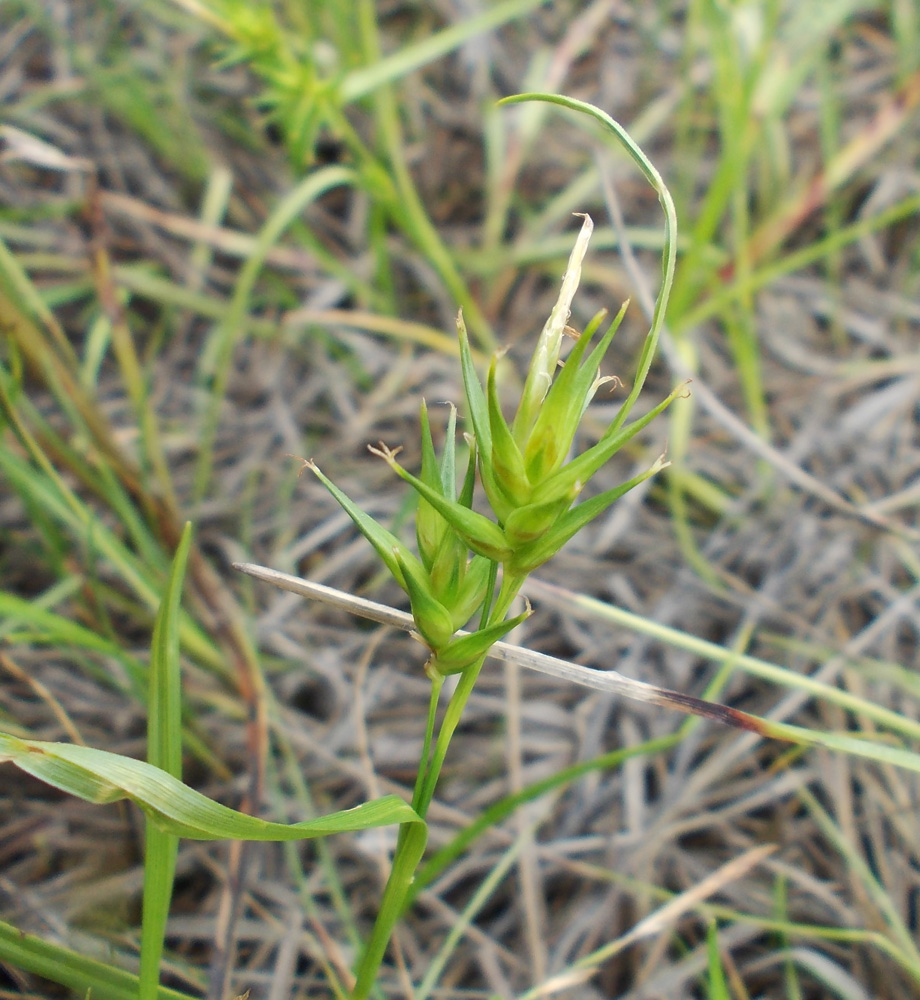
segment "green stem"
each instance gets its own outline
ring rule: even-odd
[[[373,987],[396,921],[405,908],[426,843],[427,829],[423,824],[413,823],[400,826],[393,863],[375,924],[356,971],[356,982],[350,1000],[365,1000]],[[452,737],[458,725],[486,657],[484,656],[464,670],[449,703],[436,740],[433,757],[429,760],[436,721],[436,711],[444,677],[433,677],[426,732],[412,802],[413,807],[422,819],[426,817]],[[485,627],[505,618],[526,577],[508,575],[502,581],[495,603],[481,627]]]
[[[421,797],[413,804],[420,816],[424,819],[433,796],[449,746],[487,655],[486,654],[461,672],[460,680],[448,705],[438,736],[433,757],[426,774]],[[496,601],[486,625],[491,625],[504,619],[527,576],[508,575],[503,578]]]
[[[377,973],[387,948],[394,926],[403,908],[425,848],[427,837],[427,828],[424,824],[415,822],[401,824],[392,867],[375,924],[356,971],[356,981],[350,1000],[366,1000],[376,981]]]
[[[421,817],[426,817],[452,737],[460,721],[462,714],[486,657],[482,657],[463,670],[456,688],[448,704],[435,746],[434,755],[426,774],[420,798],[414,806]]]
[[[425,848],[427,837],[427,826],[418,822],[402,824],[400,827],[392,865],[376,920],[370,937],[365,944],[356,972],[356,980],[350,1000],[363,1000],[373,987],[396,922],[404,908]],[[416,804],[422,797],[436,721],[436,713],[444,678],[438,674],[431,678],[432,684],[426,728],[413,797],[413,807],[418,811]]]
[[[413,808],[418,812],[418,804],[421,798],[425,780],[428,770],[436,720],[436,713],[444,680],[443,676],[436,674],[431,678],[432,684],[426,730],[412,801]]]

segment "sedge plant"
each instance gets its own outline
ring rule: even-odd
[[[451,409],[444,453],[436,455],[426,404],[421,403],[422,467],[416,476],[398,462],[398,451],[381,444],[371,449],[417,492],[416,553],[352,502],[312,463],[308,463],[369,540],[410,599],[415,634],[429,649],[425,670],[431,681],[430,706],[420,765],[411,804],[392,795],[304,823],[275,823],[234,811],[201,795],[181,781],[181,714],[178,707],[181,582],[190,545],[190,529],[183,533],[158,617],[150,689],[151,720],[149,761],[141,761],[85,746],[32,740],[16,733],[0,733],[0,758],[67,793],[100,804],[126,799],[136,802],[149,818],[140,978],[125,976],[113,984],[103,967],[72,953],[56,953],[52,963],[42,942],[19,941],[15,928],[0,924],[0,951],[22,967],[39,970],[76,989],[115,997],[162,995],[159,967],[178,838],[209,839],[295,840],[398,823],[397,847],[375,924],[357,964],[352,999],[370,995],[394,927],[408,903],[427,840],[426,817],[448,749],[487,654],[530,612],[510,613],[526,578],[615,500],[668,464],[659,456],[641,475],[579,503],[579,497],[597,470],[686,389],[680,387],[637,419],[629,420],[653,359],[674,272],[677,221],[670,195],[650,162],[617,123],[595,107],[555,95],[524,95],[510,100],[545,99],[591,115],[619,139],[653,184],[666,213],[666,235],[662,286],[633,385],[613,422],[591,448],[570,459],[578,427],[596,391],[609,380],[599,374],[603,359],[625,314],[625,305],[608,324],[602,311],[590,321],[562,364],[563,340],[593,225],[585,215],[556,303],[538,339],[514,418],[506,421],[499,400],[496,359],[482,384],[479,379],[462,314],[457,317],[469,450],[464,475],[459,475],[456,446],[457,410]],[[455,674],[459,680],[442,714],[438,711],[445,680]],[[492,516],[474,510],[477,488],[483,491]]]
[[[569,456],[582,418],[597,390],[612,379],[599,375],[601,364],[626,311],[626,303],[609,324],[604,310],[594,316],[562,362],[563,341],[594,223],[585,214],[556,302],[537,340],[514,417],[506,420],[499,398],[496,354],[483,383],[477,374],[462,312],[457,323],[468,430],[468,461],[461,477],[455,444],[457,411],[451,407],[443,453],[436,455],[426,403],[421,401],[421,469],[414,475],[398,461],[399,450],[382,443],[369,448],[417,493],[416,553],[346,496],[312,461],[306,462],[372,546],[409,599],[416,635],[430,653],[424,668],[432,686],[426,731],[411,806],[424,821],[451,741],[489,650],[531,612],[510,613],[527,577],[618,498],[668,465],[662,454],[642,474],[579,503],[579,497],[597,471],[678,397],[687,394],[683,384],[636,419],[628,419],[643,387],[656,346],[674,270],[676,219],[671,197],[656,170],[621,127],[598,108],[566,98],[534,94],[510,99],[546,99],[589,114],[619,138],[656,189],[667,217],[663,281],[632,389],[598,442],[576,457]],[[403,824],[376,923],[357,967],[353,1000],[363,1000],[371,991],[395,923],[406,904],[425,845],[425,824]],[[438,711],[445,679],[455,674],[460,676],[441,716]],[[483,492],[491,517],[473,508],[478,487]],[[476,627],[458,634],[472,620]]]
[[[621,127],[597,108],[559,95],[533,94],[510,100],[540,99],[587,114],[623,144],[658,193],[666,219],[662,282],[632,386],[615,418],[593,446],[573,458],[570,454],[587,407],[605,380],[600,366],[624,315],[625,306],[609,324],[603,312],[592,318],[562,363],[562,346],[593,223],[585,216],[555,305],[538,339],[514,416],[507,420],[499,402],[497,360],[480,382],[462,315],[457,317],[469,457],[458,467],[457,410],[451,407],[443,452],[436,454],[426,403],[421,402],[421,469],[414,475],[398,461],[398,450],[380,444],[371,449],[417,492],[416,552],[365,513],[312,463],[308,464],[371,543],[410,600],[413,630],[428,652],[425,668],[432,685],[427,724],[411,805],[392,795],[304,823],[274,823],[227,809],[181,782],[181,714],[178,703],[179,636],[195,639],[180,611],[181,583],[191,538],[188,528],[181,536],[157,620],[149,678],[149,761],[138,761],[85,746],[35,741],[13,733],[0,733],[0,757],[64,792],[101,804],[127,798],[140,806],[148,818],[141,973],[138,978],[36,938],[0,921],[0,957],[20,967],[38,971],[82,993],[118,999],[181,995],[159,985],[159,966],[178,838],[290,840],[399,824],[397,846],[376,922],[356,966],[352,1000],[370,995],[397,920],[443,858],[434,857],[419,871],[427,837],[426,817],[452,740],[487,654],[511,652],[500,640],[530,612],[511,613],[526,578],[627,491],[667,465],[662,455],[636,478],[581,501],[580,496],[599,468],[687,389],[682,386],[637,418],[631,419],[655,352],[674,273],[677,222],[671,197],[653,166]],[[762,719],[607,672],[586,671],[626,696],[673,707],[806,746],[816,745],[918,771],[920,757],[888,740],[875,742],[847,733],[822,733]],[[807,689],[829,702],[885,725],[896,735],[917,738],[917,724],[840,690],[808,679]],[[47,611],[5,598],[6,612],[64,633],[62,621]],[[920,960],[902,920],[890,916],[903,964],[916,975]],[[16,420],[7,380],[0,380],[0,398],[27,451],[38,453],[26,427]],[[68,641],[108,651],[105,641],[81,626],[67,622]],[[733,662],[775,681],[783,672],[754,658],[732,654]],[[714,959],[709,976],[712,995],[719,995],[723,978]],[[27,467],[7,459],[6,474],[26,479]],[[643,923],[610,947],[622,948],[650,925]],[[459,680],[441,712],[446,679],[453,674]],[[116,564],[122,550],[112,541],[103,548]],[[480,514],[479,490],[491,514]],[[695,640],[694,650],[705,654],[707,645]],[[551,779],[569,780],[574,770]]]

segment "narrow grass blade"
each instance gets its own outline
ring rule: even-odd
[[[707,983],[709,1000],[732,1000],[719,952],[717,923],[711,922],[707,930],[707,952],[708,958]]]
[[[520,1000],[535,1000],[553,995],[563,989],[569,989],[586,981],[598,974],[604,963],[638,941],[661,933],[671,928],[682,915],[694,909],[709,897],[731,882],[736,881],[776,850],[776,845],[768,844],[753,848],[725,864],[688,890],[678,895],[643,919],[619,938],[579,959],[547,981],[523,994]]]
[[[231,839],[265,841],[281,841],[312,838],[340,832],[353,832],[391,824],[421,822],[414,810],[397,796],[392,795],[310,821],[290,825],[268,821],[239,812],[212,800],[151,764],[98,749],[70,744],[25,740],[0,732],[0,763],[9,761],[35,777],[74,796],[99,804],[129,799],[138,805],[163,829],[185,838],[201,840]]]
[[[818,699],[838,706],[855,715],[871,719],[888,729],[920,743],[920,723],[908,716],[879,705],[832,684],[824,683],[811,676],[787,669],[760,658],[726,649],[718,644],[588,596],[576,594],[564,588],[531,578],[528,582],[529,596],[539,595],[571,613],[596,617],[608,623],[652,638],[657,642],[677,648],[722,665],[729,661],[739,670],[782,687],[806,692]]]
[[[441,974],[463,938],[469,931],[476,918],[496,892],[528,843],[534,831],[532,827],[521,833],[490,870],[452,925],[442,945],[427,967],[424,978],[414,993],[413,1000],[428,1000],[434,992]]]
[[[543,93],[522,93],[505,98],[498,103],[506,104],[530,101],[543,101],[585,114],[598,122],[621,143],[657,193],[665,215],[665,243],[662,261],[662,283],[656,300],[650,329],[643,346],[633,386],[614,423],[615,429],[623,423],[634,405],[642,389],[656,351],[658,342],[665,318],[669,296],[674,279],[677,244],[677,214],[672,197],[659,172],[625,129],[605,112],[591,104],[559,94]]]
[[[181,593],[192,536],[191,523],[186,523],[173,563],[154,628],[151,655],[148,708],[148,762],[180,781],[182,773],[182,733],[179,623]],[[148,815],[146,823],[139,1000],[155,1000],[159,983],[159,973],[175,872],[179,838],[176,834],[162,829],[153,817]]]
[[[144,605],[153,610],[158,607],[157,583],[148,566],[134,554],[114,532],[62,480],[53,469],[41,462],[33,465],[8,449],[0,448],[0,471],[22,497],[37,505],[65,531],[67,535],[108,561],[121,578]],[[181,631],[183,647],[217,672],[224,669],[224,663],[215,649],[213,643],[190,617],[183,616]]]
[[[506,796],[486,809],[443,846],[433,851],[417,874],[409,902],[453,862],[457,860],[480,835],[495,828],[522,805],[532,801],[556,789],[562,788],[587,774],[598,771],[612,770],[634,757],[649,756],[669,750],[680,741],[682,734],[678,732],[629,747],[624,747],[589,760],[579,762],[531,784],[511,795]]]
[[[218,425],[220,408],[223,404],[228,381],[233,348],[244,327],[253,289],[269,253],[289,226],[301,215],[306,207],[327,191],[335,187],[354,184],[356,179],[353,171],[343,167],[327,167],[308,175],[275,207],[259,234],[253,254],[248,258],[240,272],[230,304],[204,353],[200,367],[203,378],[213,377],[213,383],[203,423],[198,451],[199,459],[195,475],[195,496],[199,499],[206,495],[212,473],[213,447]]]
[[[887,928],[887,935],[911,961],[914,968],[920,967],[920,949],[917,944],[915,929],[910,926],[878,874],[870,851],[852,834],[845,833],[807,787],[802,787],[796,793],[814,819],[827,841],[842,856],[853,882],[861,884],[861,892],[870,900]]]
[[[38,606],[33,602],[10,593],[0,592],[0,616],[3,620],[5,637],[9,638],[8,632],[15,623],[21,623],[20,629],[28,632],[28,641],[58,646],[70,646],[102,653],[126,662],[127,658],[123,650],[111,640],[57,613]]]
[[[506,0],[472,16],[463,18],[453,25],[412,43],[401,46],[397,51],[370,64],[351,71],[343,79],[339,88],[339,97],[349,103],[373,93],[386,84],[396,82],[411,72],[458,49],[470,40],[495,29],[508,22],[521,17],[543,4],[547,0]]]
[[[45,979],[70,988],[76,995],[97,1000],[138,1000],[139,978],[108,963],[87,957],[62,946],[25,933],[8,923],[0,922],[0,961],[25,971],[37,973]],[[156,1000],[199,1000],[200,997],[160,986],[155,994]]]

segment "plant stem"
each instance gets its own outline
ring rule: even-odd
[[[419,811],[418,804],[421,799],[425,778],[428,771],[432,744],[436,722],[436,713],[444,680],[443,676],[436,674],[431,677],[432,687],[429,704],[429,710],[419,769],[416,779],[412,802],[413,808]]]
[[[425,819],[449,746],[487,655],[485,654],[461,673],[460,680],[449,702],[438,736],[433,757],[426,774],[422,796],[413,804],[420,816]],[[486,624],[493,624],[504,619],[525,580],[525,576],[508,576],[503,578],[495,604]]]
[[[350,1000],[365,1000],[373,986],[396,922],[405,907],[426,844],[426,828],[417,823],[400,826],[391,870],[375,924],[356,971],[356,982]],[[422,820],[426,817],[452,737],[459,723],[487,654],[485,654],[461,673],[459,682],[449,702],[431,755],[431,746],[436,720],[436,710],[444,678],[436,675],[433,679],[427,726],[412,802],[413,807]],[[503,578],[494,606],[481,627],[504,620],[526,577],[510,575]]]
[[[401,913],[426,845],[427,837],[427,826],[416,822],[401,824],[392,867],[386,886],[377,919],[356,971],[356,981],[350,1000],[366,1000],[376,981],[377,972],[382,961],[395,924]]]

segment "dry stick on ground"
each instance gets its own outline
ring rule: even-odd
[[[503,642],[497,642],[490,647],[486,655],[512,662],[562,680],[639,702],[698,716],[765,737],[805,746],[820,746],[920,772],[920,756],[908,750],[885,743],[869,742],[846,734],[809,729],[774,720],[780,709],[797,699],[816,694],[818,684],[829,699],[852,710],[864,712],[914,739],[918,726],[893,711],[884,709],[827,686],[825,678],[832,664],[826,664],[815,677],[801,678],[802,690],[789,695],[768,717],[755,716],[727,706],[629,678],[612,670],[595,670]],[[284,589],[376,621],[408,631],[419,639],[412,616],[386,606],[256,564],[234,563],[233,568]],[[920,592],[919,586],[903,598],[914,602]],[[782,673],[781,669],[762,663],[760,667]],[[458,639],[470,634],[459,630],[453,636]]]
[[[168,212],[151,205],[141,199],[113,191],[100,190],[99,195],[100,204],[107,213],[142,221],[177,238],[193,242],[204,243],[226,255],[245,260],[254,253],[257,243],[257,237],[225,226],[212,225],[182,214]],[[266,252],[266,261],[275,266],[293,271],[298,274],[311,271],[315,266],[315,257],[300,249],[276,245]]]
[[[763,729],[759,719],[744,712],[713,702],[630,678],[611,670],[601,671],[581,666],[541,653],[500,641],[489,647],[490,656],[578,685],[625,697],[632,700],[707,718],[732,727],[761,733]],[[283,589],[365,618],[409,632],[417,638],[415,621],[411,615],[393,608],[263,566],[249,563],[233,563],[233,568]],[[470,634],[461,630],[454,633],[458,637]]]

